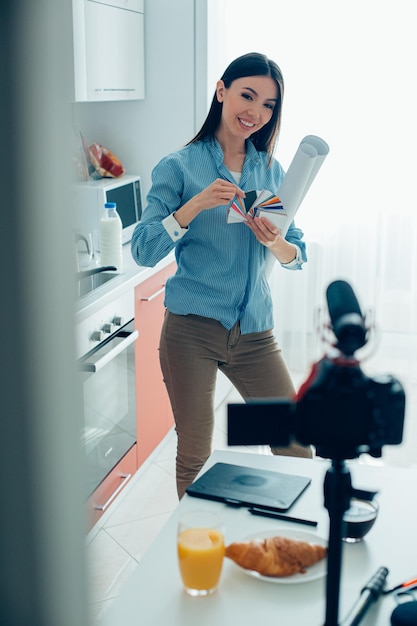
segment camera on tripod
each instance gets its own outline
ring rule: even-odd
[[[327,300],[332,330],[337,342],[332,346],[335,356],[325,356],[314,365],[308,378],[301,386],[295,398],[290,400],[274,399],[249,400],[244,404],[228,404],[228,445],[246,445],[269,444],[273,446],[287,446],[293,438],[305,445],[314,445],[317,455],[325,458],[340,459],[352,459],[364,452],[379,458],[383,445],[399,445],[402,440],[405,408],[405,394],[402,386],[396,378],[388,374],[369,377],[362,371],[354,353],[366,344],[369,332],[355,296],[351,287],[347,282],[339,280],[331,283],[327,289]]]

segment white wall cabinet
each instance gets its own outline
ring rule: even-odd
[[[145,95],[144,82],[144,0],[73,0],[74,64],[75,102],[88,102],[132,100],[143,99]]]

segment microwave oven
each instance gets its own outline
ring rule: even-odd
[[[74,188],[73,200],[74,214],[73,228],[86,235],[99,229],[99,223],[104,211],[104,205],[108,202],[115,202],[122,222],[122,238],[123,244],[130,242],[135,227],[142,215],[141,178],[136,175],[124,175],[118,178],[107,178],[75,183]]]

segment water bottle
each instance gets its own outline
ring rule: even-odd
[[[116,203],[110,202],[105,204],[104,214],[100,221],[100,253],[102,266],[115,266],[119,272],[123,270],[122,239],[122,223],[119,215],[117,212],[117,207]]]

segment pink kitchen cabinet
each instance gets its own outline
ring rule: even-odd
[[[164,314],[164,304],[165,282],[175,271],[177,263],[173,262],[142,283],[138,284],[135,289],[135,327],[139,332],[139,337],[136,343],[136,391],[137,413],[137,459],[138,467],[146,460],[172,427],[174,423],[170,404],[160,368],[158,347]]]

